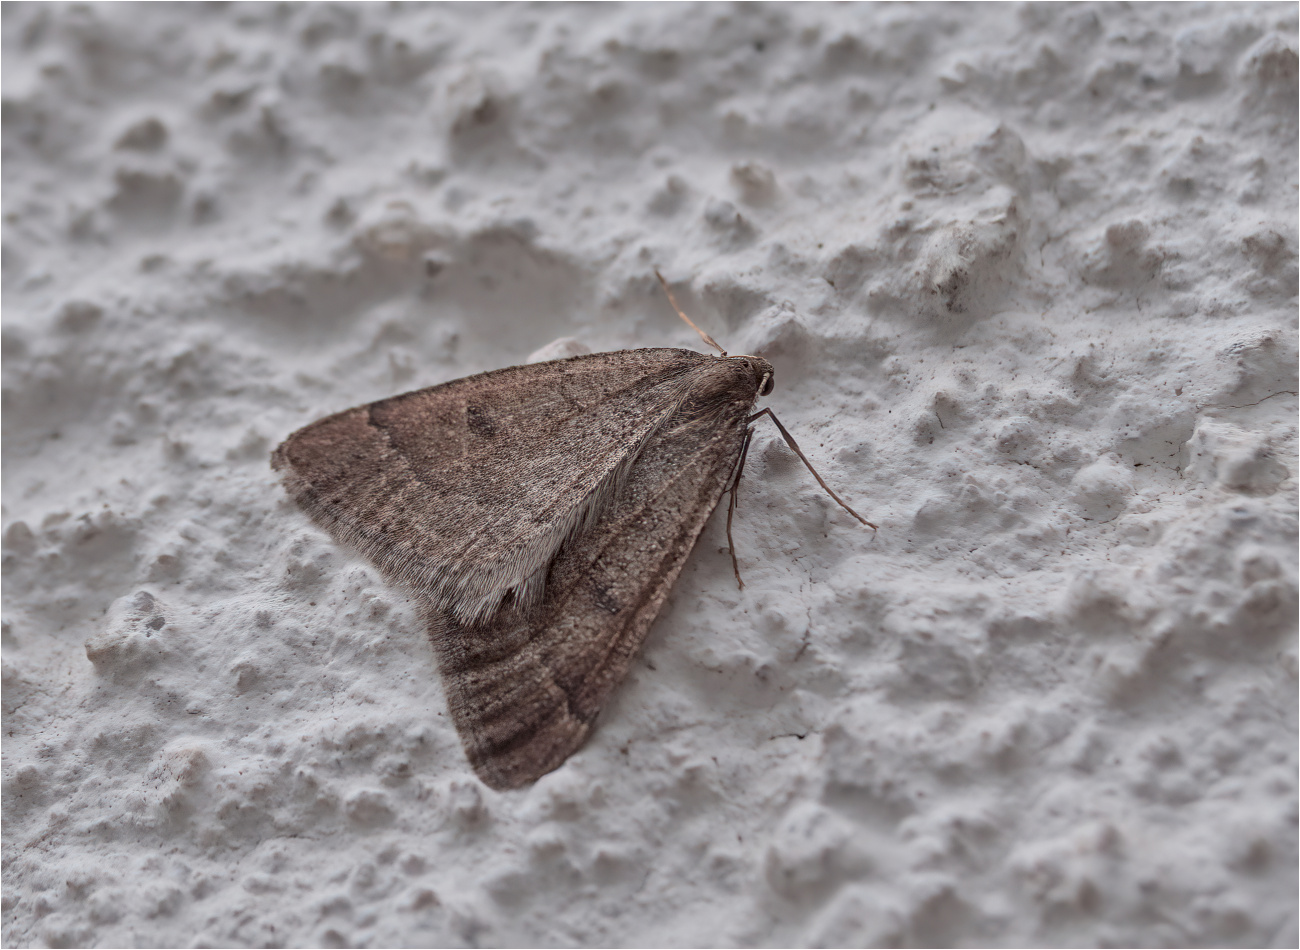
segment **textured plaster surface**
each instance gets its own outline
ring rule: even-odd
[[[3,9],[4,710],[3,937],[6,946],[295,945],[1296,945],[1296,576],[1297,28],[1296,5],[24,5]],[[751,452],[734,533],[748,587],[738,592],[715,516],[592,741],[558,771],[522,792],[492,793],[466,767],[413,604],[287,502],[267,463],[277,441],[320,414],[524,359],[565,336],[594,349],[700,344],[663,301],[652,267],[679,285],[688,310],[731,350],[768,356],[777,368],[773,406],[830,482],[881,528],[875,537],[833,506],[765,423]]]

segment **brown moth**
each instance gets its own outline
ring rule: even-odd
[[[469,760],[482,781],[497,789],[517,788],[556,768],[582,744],[600,710],[623,678],[705,524],[726,491],[731,493],[727,531],[750,434],[755,401],[773,389],[773,366],[755,356],[711,356],[684,349],[648,348],[586,355],[483,373],[354,408],[319,420],[293,434],[273,452],[272,463],[297,504],[338,540],[358,547],[389,578],[413,590],[423,604],[453,717]],[[819,483],[856,518],[872,527],[838,498],[813,471]],[[785,441],[809,464],[778,420]]]

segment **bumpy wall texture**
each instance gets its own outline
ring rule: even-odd
[[[337,5],[3,5],[4,746],[3,932],[6,945],[863,944],[1296,945],[1296,589],[1297,25],[1295,5]],[[716,516],[592,741],[563,768],[522,792],[491,793],[465,765],[414,605],[289,504],[267,464],[271,447],[311,418],[383,396],[515,362],[566,336],[594,349],[700,343],[667,309],[651,268],[681,286],[689,310],[734,352],[765,354],[777,367],[773,406],[835,487],[882,528],[874,537],[832,504],[764,424],[741,493],[735,537],[748,588],[737,591]]]

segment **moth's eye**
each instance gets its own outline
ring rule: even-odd
[[[764,378],[761,385],[760,394],[762,396],[767,396],[771,394],[774,388],[774,380],[772,374],[768,373]]]

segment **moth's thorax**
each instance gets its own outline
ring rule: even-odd
[[[711,358],[696,366],[687,378],[687,389],[680,410],[686,419],[698,421],[708,420],[707,424],[728,427],[738,418],[744,418],[749,412],[760,394],[770,390],[772,367],[767,361],[757,357],[740,356]]]

